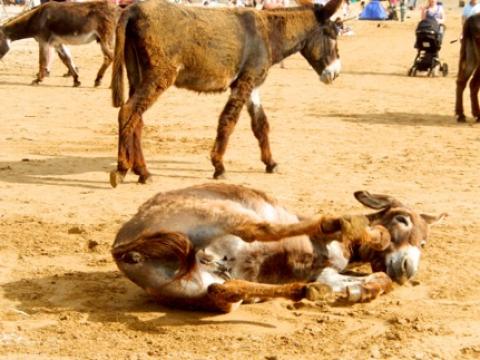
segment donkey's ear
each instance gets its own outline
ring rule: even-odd
[[[315,5],[314,8],[315,14],[318,21],[323,23],[323,22],[327,20],[335,14],[335,13],[340,7],[343,1],[344,0],[330,0],[324,5],[323,6],[319,5]]]
[[[449,215],[447,213],[443,213],[437,216],[426,214],[420,214],[421,217],[427,224],[432,225],[439,223],[441,221]]]
[[[385,209],[392,207],[398,207],[403,205],[400,202],[392,197],[387,195],[371,194],[366,191],[356,191],[354,194],[355,198],[362,204],[367,207],[378,210]]]

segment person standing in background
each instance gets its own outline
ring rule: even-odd
[[[462,13],[461,22],[462,20],[462,25],[464,24],[467,18],[471,16],[480,12],[480,4],[478,4],[478,0],[470,0],[464,7]]]

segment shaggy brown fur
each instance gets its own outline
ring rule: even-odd
[[[464,113],[463,100],[463,93],[468,82],[471,77],[470,86],[470,95],[472,115],[477,122],[480,122],[480,110],[478,98],[478,94],[480,87],[480,13],[468,18],[464,24],[461,45],[459,67],[457,78],[455,114],[458,122],[465,122],[466,118]]]
[[[92,1],[94,2],[72,3],[49,2],[7,21],[0,29],[0,59],[8,52],[9,48],[8,42],[28,38],[35,38],[39,43],[39,71],[33,84],[38,84],[43,80],[47,72],[46,66],[48,57],[48,46],[54,46],[62,61],[67,67],[73,76],[74,86],[79,86],[78,73],[72,62],[69,53],[64,49],[63,44],[84,44],[96,40],[100,45],[104,57],[104,61],[97,74],[95,81],[95,86],[99,86],[106,70],[112,61],[113,57],[112,51],[114,36],[114,30],[121,10],[110,2],[104,1]]]
[[[261,149],[261,158],[268,172],[274,172],[277,165],[271,154],[268,136],[269,124],[259,100],[257,88],[265,81],[269,67],[299,50],[325,82],[331,82],[336,75],[327,68],[339,58],[334,27],[329,18],[340,5],[342,0],[331,0],[325,7],[317,6],[261,11],[250,9],[210,9],[179,6],[160,0],[140,3],[128,7],[119,20],[116,33],[116,42],[112,78],[112,94],[114,107],[121,107],[118,118],[119,126],[118,161],[117,171],[111,171],[110,180],[113,187],[120,183],[129,169],[139,176],[139,183],[146,183],[150,177],[141,149],[142,115],[168,87],[173,85],[195,91],[207,93],[224,91],[230,88],[231,94],[220,116],[215,143],[211,153],[211,160],[215,169],[214,178],[220,178],[224,173],[223,157],[230,136],[238,119],[241,109],[246,104],[252,123],[252,129]],[[124,103],[122,73],[125,64],[130,86],[128,102]]]
[[[240,186],[221,184],[206,184],[158,194],[141,206],[137,214],[122,226],[116,237],[112,250],[115,261],[125,275],[162,303],[173,306],[220,311],[231,311],[239,302],[280,297],[296,300],[307,298],[312,300],[327,297],[333,300],[338,298],[350,301],[368,301],[392,289],[392,280],[402,283],[417,272],[421,243],[428,237],[427,225],[441,218],[416,213],[390,197],[360,191],[354,194],[362,204],[380,211],[368,215],[333,217],[318,215],[312,218],[302,220],[259,191]],[[366,262],[371,264],[374,272],[367,276],[351,276],[343,274],[349,262]]]

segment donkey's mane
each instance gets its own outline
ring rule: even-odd
[[[1,25],[1,27],[8,26],[21,21],[27,20],[41,7],[39,6],[24,12],[22,12],[16,15],[5,20]]]
[[[312,7],[304,6],[296,6],[292,7],[284,7],[269,9],[262,10],[260,11],[267,12],[292,12],[304,9],[313,10],[313,8]]]

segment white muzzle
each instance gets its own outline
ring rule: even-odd
[[[336,77],[338,77],[341,69],[341,63],[340,59],[336,59],[336,60],[327,66],[323,71],[320,77],[320,79],[323,83],[327,84],[331,84]]]

